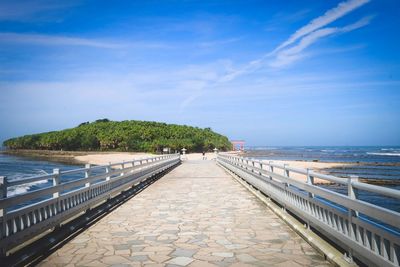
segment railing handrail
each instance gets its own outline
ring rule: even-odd
[[[277,164],[272,161],[266,162],[266,161],[249,158],[229,155],[219,154],[219,156],[228,157],[239,159],[243,159],[252,162],[281,169],[282,170],[287,170],[296,173],[300,174],[307,175],[307,173],[315,178],[317,178],[339,184],[345,185],[349,185],[349,179],[347,178],[336,177],[336,176],[319,173],[312,170],[307,171],[307,169],[292,167],[288,165],[284,166],[284,164]],[[400,199],[400,190],[393,189],[377,185],[370,184],[360,181],[351,181],[354,188],[360,189],[371,192],[380,194],[394,198]],[[260,168],[254,167],[258,170]]]
[[[31,239],[47,230],[60,224],[69,219],[99,204],[124,190],[174,166],[180,162],[180,154],[170,154],[159,156],[142,158],[134,160],[95,166],[88,164],[84,167],[66,171],[54,168],[53,173],[9,181],[6,177],[0,175],[0,257],[4,256],[8,250]],[[9,187],[37,182],[37,181],[52,179],[53,184],[46,187],[7,197],[7,191]],[[83,177],[68,181],[62,182],[61,176],[82,172]],[[92,173],[93,170],[102,170],[103,172]]]
[[[113,163],[111,163],[103,165],[94,165],[89,168],[85,167],[74,169],[63,171],[60,172],[60,175],[71,174],[83,172],[89,170],[102,169],[100,168],[112,167],[124,164],[133,164],[137,162],[140,162],[144,160],[154,159],[155,160],[157,159],[175,155],[176,154],[169,154],[167,155],[149,157],[137,159],[130,161],[125,161]],[[25,184],[31,183],[39,181],[51,179],[54,177],[54,173],[48,173],[50,174],[37,175],[20,179],[16,179],[8,180],[7,178],[7,186],[10,187]]]
[[[85,183],[106,178],[107,176],[111,176],[119,173],[123,170],[125,172],[129,171],[135,168],[144,166],[143,163],[142,165],[138,165],[127,167],[123,169],[115,169],[108,173],[101,174],[95,175],[91,175],[87,177],[81,178],[76,179],[48,187],[38,189],[4,198],[0,199],[0,209],[5,209],[12,205],[10,203],[20,203],[23,201],[25,202],[39,197],[44,195],[53,194],[51,193],[67,190],[76,185],[76,187],[85,185]],[[53,179],[55,175],[53,172],[52,174],[39,176],[43,178],[39,180],[36,176],[34,181],[46,180],[51,179],[47,177],[49,176]],[[26,178],[24,183],[12,183],[8,182],[7,185],[8,187],[13,186],[16,184],[21,185],[21,184],[32,183],[32,179]],[[152,159],[165,159],[170,157],[154,157],[132,161],[135,162],[139,162],[143,160]],[[80,172],[93,170],[93,167],[84,167],[86,168],[73,169]],[[104,168],[108,167],[112,165],[116,166],[118,164],[114,162],[114,164],[95,166]],[[60,176],[64,174],[71,174],[71,172],[60,172]],[[123,163],[117,163],[120,164],[126,164],[127,162]],[[70,185],[73,184],[73,186]]]
[[[399,266],[400,256],[400,213],[359,199],[356,189],[372,192],[400,200],[400,190],[360,182],[356,176],[351,176],[347,178],[341,178],[331,175],[321,174],[310,169],[293,168],[286,164],[280,164],[226,154],[219,154],[216,160],[219,164],[248,182],[253,186],[279,203],[304,221],[309,227],[313,227],[347,251],[350,259],[354,255],[369,265],[386,266]],[[328,188],[319,186],[314,181],[314,177],[347,186],[347,194],[338,193]],[[292,173],[305,175],[304,180],[291,177]],[[276,173],[276,169],[283,170],[282,174]]]

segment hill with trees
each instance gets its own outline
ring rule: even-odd
[[[185,147],[190,152],[210,151],[216,147],[220,150],[225,151],[230,149],[231,145],[227,137],[214,132],[209,128],[201,128],[182,125],[169,124],[156,122],[130,120],[128,121],[111,121],[107,119],[102,119],[91,123],[85,122],[74,128],[37,134],[27,135],[6,140],[3,144],[9,149],[59,150],[82,151],[129,151],[160,152],[165,148],[169,148],[173,151],[177,151]]]

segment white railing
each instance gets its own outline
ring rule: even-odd
[[[9,180],[5,177],[0,177],[0,256],[5,256],[7,251],[42,234],[46,231],[59,226],[73,217],[98,205],[137,184],[167,169],[179,164],[180,160],[179,154],[172,154],[99,166],[92,166],[88,164],[83,168],[65,171],[54,169],[53,173],[19,180]],[[51,186],[18,195],[7,197],[7,188],[46,180],[52,182]],[[72,174],[82,174],[82,178],[75,179],[63,183],[61,177]]]
[[[305,222],[308,227],[315,229],[347,252],[346,258],[351,262],[353,256],[370,266],[399,266],[400,256],[400,213],[370,203],[357,198],[357,190],[363,190],[400,200],[400,191],[384,187],[359,182],[357,177],[341,178],[317,173],[309,169],[292,168],[287,165],[281,165],[271,162],[267,163],[262,161],[219,153],[217,160],[218,163],[250,184],[281,205],[285,209],[291,212]],[[347,186],[348,194],[341,194],[324,187],[319,186],[314,183],[315,177],[320,179]],[[302,175],[305,181],[293,178],[293,174],[297,176]]]

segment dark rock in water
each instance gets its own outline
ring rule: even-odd
[[[398,179],[367,179],[361,178],[360,181],[365,183],[377,185],[384,185],[389,186],[400,185],[400,180]]]

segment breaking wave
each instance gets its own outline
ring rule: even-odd
[[[39,186],[37,185],[48,183],[48,180],[42,180],[38,181],[21,185],[7,187],[7,196],[9,197],[26,193],[27,192],[34,186]],[[27,174],[16,174],[12,177],[13,179],[11,180],[19,180],[28,178],[30,177],[25,175]],[[36,175],[40,175],[47,174],[45,171],[41,170],[37,170],[36,169],[37,173]]]
[[[372,155],[385,156],[400,156],[400,153],[387,153],[371,152],[367,152],[368,155]]]

